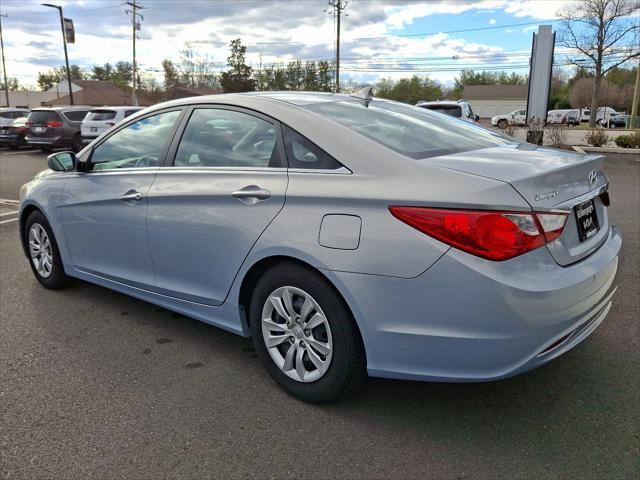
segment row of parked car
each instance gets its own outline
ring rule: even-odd
[[[0,108],[0,145],[15,149],[28,145],[40,148],[42,151],[49,152],[55,148],[69,148],[77,152],[85,145],[128,116],[142,109],[142,107],[122,106],[96,108],[84,106],[69,106],[65,107],[38,108],[31,110],[20,108]]]
[[[582,122],[588,122],[590,117],[591,112],[589,108],[581,109],[566,109],[552,110],[547,113],[547,124],[555,124],[578,125]],[[615,111],[612,107],[599,107],[597,114],[597,124],[607,128],[623,128],[627,127],[629,116]],[[526,125],[526,109],[523,108],[504,115],[497,115],[491,118],[492,125],[504,130],[509,125]]]

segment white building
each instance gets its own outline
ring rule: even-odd
[[[25,108],[30,109],[38,107],[57,98],[55,91],[9,91],[9,107],[16,108]],[[5,94],[4,90],[0,90],[0,107],[7,107]]]
[[[469,102],[474,112],[483,118],[490,118],[496,115],[504,115],[520,109],[525,109],[527,104],[528,85],[466,85],[463,90],[462,97]]]

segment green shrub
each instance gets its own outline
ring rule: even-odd
[[[614,141],[618,147],[625,148],[640,148],[640,131],[627,135],[620,135],[614,139]]]
[[[602,147],[608,143],[608,137],[607,133],[603,130],[593,129],[586,133],[584,139],[586,142],[588,144],[595,147]]]

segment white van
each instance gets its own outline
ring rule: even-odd
[[[557,110],[552,110],[548,111],[547,116],[547,124],[560,124],[575,125],[579,125],[581,117],[581,113],[579,109],[561,109]]]
[[[83,144],[88,144],[100,135],[127,117],[143,109],[145,107],[125,106],[118,106],[116,107],[104,107],[91,109],[84,118],[81,125],[81,133]]]

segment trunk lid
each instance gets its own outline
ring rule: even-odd
[[[607,238],[609,227],[607,207],[602,196],[608,185],[608,180],[602,171],[604,159],[601,155],[585,155],[523,143],[425,159],[420,162],[507,182],[529,203],[534,211],[542,211],[556,209],[568,212],[568,218],[562,235],[547,246],[554,259],[561,265],[569,265],[587,256],[601,245]],[[596,233],[581,241],[574,207],[593,201],[599,227]]]

